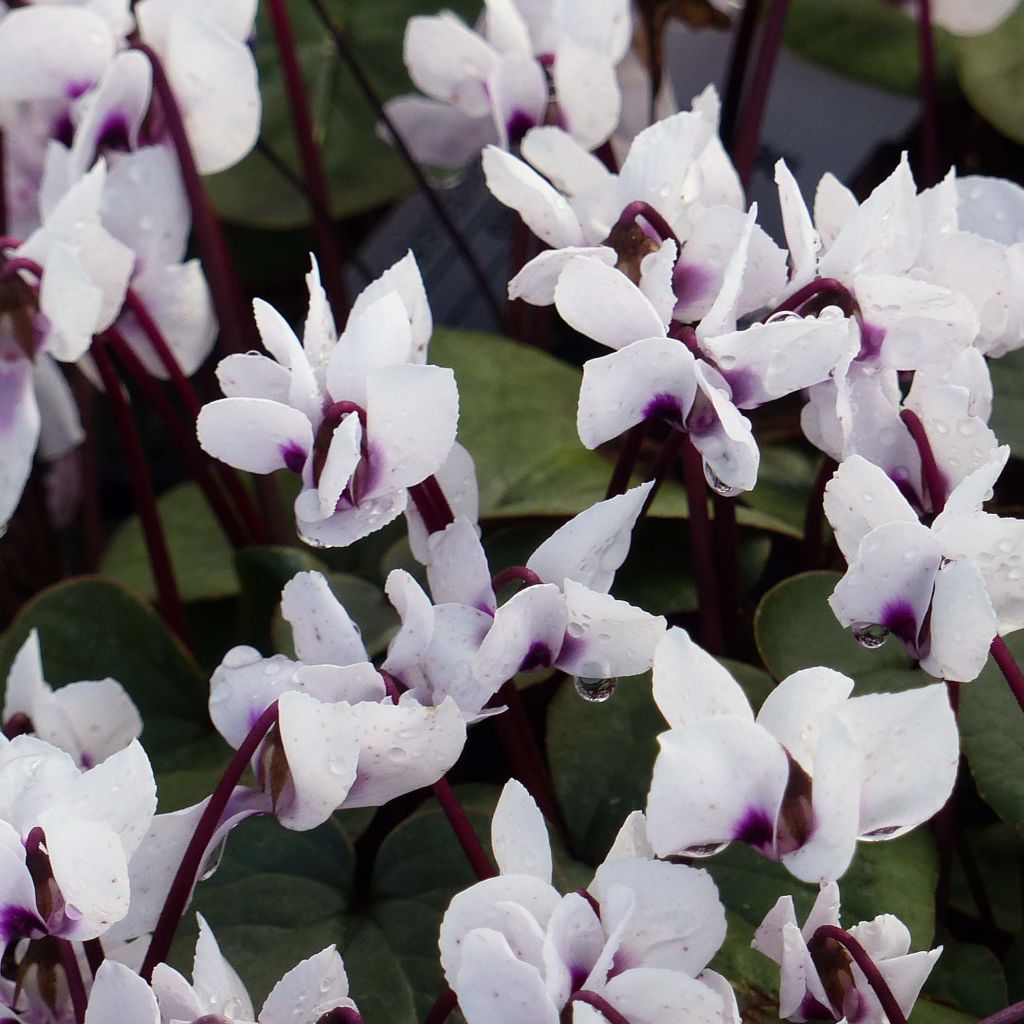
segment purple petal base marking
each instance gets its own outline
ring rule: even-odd
[[[683,412],[681,403],[677,397],[669,393],[658,393],[651,398],[643,410],[644,419],[662,419],[678,427],[683,427]]]
[[[506,130],[510,147],[517,147],[522,141],[526,133],[536,125],[535,119],[520,108],[515,108],[511,113],[506,123]]]
[[[686,264],[680,261],[674,268],[672,278],[672,285],[677,301],[677,305],[688,305],[703,299],[711,293],[715,282],[715,276],[706,268],[698,264]]]
[[[888,603],[883,607],[879,624],[883,626],[909,647],[916,649],[918,642],[918,629],[915,613],[910,603],[904,599]]]
[[[104,120],[97,137],[97,150],[111,149],[127,153],[131,148],[129,126],[126,118],[120,112],[113,112]]]
[[[749,808],[737,825],[733,834],[733,839],[749,844],[764,853],[772,849],[774,835],[774,826],[772,821],[764,810],[760,808]]]
[[[861,360],[875,360],[879,355],[887,332],[885,328],[862,321],[860,325],[861,333],[861,347],[857,358]]]
[[[535,641],[530,646],[517,671],[522,672],[528,672],[550,667],[555,659],[551,650],[543,643]]]
[[[0,935],[7,944],[16,939],[29,937],[41,931],[45,932],[45,928],[35,911],[28,908],[15,905],[8,905],[0,909]]]
[[[280,447],[280,453],[287,469],[296,474],[301,474],[303,470],[309,454],[299,445],[294,442]]]

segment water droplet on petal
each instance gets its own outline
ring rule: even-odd
[[[403,747],[394,746],[388,750],[387,755],[390,760],[394,762],[401,762],[406,760],[409,756],[407,751]]]
[[[227,837],[225,837],[210,851],[204,864],[203,869],[199,877],[199,881],[205,881],[212,877],[218,869],[222,860],[227,841]]]
[[[239,646],[233,648],[226,653],[222,660],[222,667],[230,669],[239,669],[257,663],[263,659],[259,651],[252,647],[246,646]]]
[[[868,649],[877,649],[884,644],[890,631],[880,624],[872,623],[856,623],[852,628],[854,637],[860,645]]]
[[[576,677],[574,683],[576,691],[580,697],[589,702],[596,703],[603,703],[610,699],[613,695],[617,686],[617,679],[613,677],[604,678],[582,677]]]
[[[742,493],[743,488],[731,486],[720,479],[709,466],[705,462],[705,475],[710,486],[715,493],[724,497],[734,497]]]

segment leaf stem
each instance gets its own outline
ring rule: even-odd
[[[471,867],[479,880],[495,877],[498,873],[492,864],[473,828],[465,811],[446,778],[442,776],[431,788],[449,823]]]
[[[276,42],[306,184],[306,193],[311,210],[319,255],[324,267],[324,277],[331,304],[337,314],[348,311],[350,304],[344,282],[343,265],[330,215],[330,193],[320,151],[315,140],[310,104],[297,51],[294,35],[285,0],[268,0],[268,10]]]
[[[121,383],[107,349],[108,342],[103,337],[96,337],[91,348],[91,353],[100,376],[125,457],[127,474],[139,515],[159,598],[159,604],[164,617],[175,632],[187,643],[187,625],[170,555],[157,508],[156,498],[142,445],[133,416],[123,393]]]
[[[343,29],[335,25],[321,0],[308,0],[314,12],[328,32],[339,55],[346,64],[355,81],[377,117],[385,127],[398,153],[409,169],[421,193],[453,242],[476,281],[497,325],[502,325],[503,309],[486,273],[469,243],[428,181],[423,170],[392,123],[381,99],[354,51]]]
[[[275,700],[260,715],[232,757],[203,811],[173,879],[153,933],[140,973],[144,980],[150,982],[156,965],[166,960],[177,928],[186,908],[205,856],[233,792],[265,736],[278,721],[278,704]]]
[[[862,972],[874,991],[890,1024],[906,1024],[906,1018],[887,983],[874,961],[860,943],[846,931],[839,927],[831,925],[822,925],[815,932],[811,941],[819,939],[831,939],[845,948]]]

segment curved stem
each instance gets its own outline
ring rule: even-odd
[[[133,417],[123,393],[121,384],[103,338],[96,338],[90,350],[100,376],[125,456],[127,473],[141,523],[163,615],[174,630],[183,640],[187,640],[187,629],[184,611],[169,552],[156,504],[156,498],[143,449]]]
[[[909,431],[921,458],[924,483],[932,513],[939,514],[946,503],[948,485],[945,476],[938,466],[924,426],[918,416],[911,409],[903,409],[900,413],[900,418]]]
[[[349,310],[349,301],[345,288],[342,261],[330,217],[330,194],[320,152],[315,139],[309,100],[296,47],[294,35],[285,0],[268,0],[268,10],[279,55],[297,142],[307,188],[306,192],[311,210],[319,255],[323,265],[325,285],[336,314]]]
[[[492,587],[496,593],[508,584],[516,580],[522,581],[527,586],[542,584],[541,578],[532,570],[524,566],[512,566],[501,571],[492,578]]]
[[[602,996],[590,991],[577,991],[570,996],[568,1003],[579,1002],[589,1005],[600,1012],[610,1024],[630,1024],[629,1020],[606,1001]]]
[[[147,982],[151,980],[154,967],[166,959],[180,920],[186,908],[205,856],[232,794],[265,736],[278,720],[278,704],[275,700],[258,718],[230,761],[203,811],[173,879],[153,933],[140,973]]]
[[[496,324],[501,325],[503,318],[503,305],[499,300],[483,267],[464,236],[428,181],[422,169],[391,121],[381,99],[357,57],[344,31],[333,22],[321,0],[308,0],[310,6],[329,34],[337,52],[347,66],[356,83],[379,120],[387,130],[390,139],[412,175],[421,193],[446,231],[476,280],[482,295],[494,317]]]
[[[417,508],[428,532],[433,533],[442,531],[454,521],[454,515],[443,491],[435,476],[429,476],[418,484],[409,488],[409,493]]]
[[[1024,711],[1024,675],[1002,637],[997,635],[993,640],[990,646],[990,651],[1020,706]]]
[[[736,122],[743,90],[743,86],[750,60],[750,55],[757,24],[760,15],[762,0],[746,0],[735,35],[730,57],[725,87],[722,102],[720,122],[720,134],[727,151],[732,152],[735,139]]]
[[[615,226],[621,228],[630,226],[638,217],[642,217],[658,234],[662,242],[669,239],[673,240],[681,249],[679,241],[673,229],[659,212],[646,202],[642,201],[633,201],[624,208]]]
[[[645,420],[634,426],[627,432],[625,441],[620,449],[619,454],[605,496],[606,500],[623,493],[627,490],[640,452],[648,430],[648,421]]]
[[[931,12],[931,0],[917,0],[920,62],[920,82],[923,110],[921,139],[922,163],[922,179],[920,184],[923,189],[938,183],[938,111],[934,37]]]
[[[855,299],[846,286],[836,279],[832,278],[820,278],[812,281],[795,292],[781,303],[763,319],[767,320],[778,313],[787,312],[795,312],[812,299],[827,293],[835,293],[838,300],[837,305],[841,306],[848,315],[852,315],[858,307]]]
[[[829,938],[843,946],[863,973],[874,991],[890,1024],[906,1024],[906,1018],[889,987],[874,961],[861,944],[846,931],[834,925],[822,925],[815,932],[812,940]]]
[[[479,880],[495,877],[498,872],[491,863],[465,812],[447,779],[442,776],[431,788],[449,823],[471,867]]]
[[[69,941],[65,939],[58,938],[56,942],[61,962],[65,975],[75,1018],[77,1024],[83,1024],[85,1017],[88,1000],[84,983],[74,949]]]
[[[740,123],[738,135],[733,150],[736,169],[744,188],[748,187],[757,157],[760,135],[776,61],[781,46],[784,27],[790,0],[772,0],[766,17],[757,60]]]
[[[159,98],[164,120],[178,158],[183,182],[192,212],[193,226],[217,315],[221,336],[229,352],[243,352],[252,347],[247,341],[254,335],[255,325],[239,281],[221,225],[213,214],[191,146],[180,108],[159,56],[147,44],[137,41],[131,45],[146,56],[152,68],[154,92]]]
[[[718,583],[707,503],[707,484],[704,474],[702,457],[688,436],[682,445],[682,463],[688,501],[690,537],[698,597],[698,607],[702,644],[712,654],[721,654],[723,649],[723,628]]]
[[[980,1019],[977,1024],[1017,1024],[1021,1021],[1024,1021],[1024,1000],[1014,1003],[995,1013]]]
[[[427,1014],[424,1024],[443,1024],[458,1005],[457,996],[451,988],[447,988],[438,998]]]

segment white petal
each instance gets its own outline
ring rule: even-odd
[[[504,787],[494,812],[491,827],[491,843],[495,860],[502,875],[521,874],[531,875],[550,885],[552,872],[550,843],[544,818],[533,799],[522,784],[513,778]]]
[[[263,300],[257,298],[253,303],[253,313],[263,344],[281,365],[289,368],[291,379],[289,385],[289,404],[305,413],[311,421],[319,422],[323,401],[315,376],[300,342],[289,324],[275,308]]]
[[[404,43],[404,60],[410,76],[419,89],[435,99],[450,103],[472,115],[488,113],[489,105],[484,84],[497,55],[494,49],[453,14],[447,12],[433,17],[418,16],[411,18],[407,24]]]
[[[744,692],[727,669],[695,643],[683,628],[673,627],[664,634],[655,654],[652,695],[671,729],[681,728],[699,719],[722,715],[752,722],[754,716]]]
[[[74,249],[62,241],[51,247],[39,292],[40,311],[46,318],[51,328],[48,340],[48,350],[53,357],[63,362],[74,362],[89,349],[93,335],[100,330],[102,316],[103,294],[86,270]]]
[[[225,396],[231,398],[260,398],[287,405],[290,381],[290,374],[287,369],[275,361],[257,353],[234,353],[222,359],[216,368],[218,382]]]
[[[432,598],[436,604],[455,602],[493,613],[496,603],[487,558],[480,541],[477,529],[465,516],[459,516],[441,532],[433,535],[430,540],[430,562],[428,566],[428,576]]]
[[[858,209],[859,205],[852,192],[830,173],[826,173],[820,180],[816,190],[814,204],[814,221],[825,248],[831,248],[844,225],[854,216]]]
[[[459,168],[476,159],[485,146],[498,142],[498,135],[490,112],[474,116],[444,102],[415,95],[395,97],[384,105],[390,121],[418,162],[441,168]]]
[[[561,585],[568,579],[595,591],[606,592],[610,589],[616,572],[628,555],[633,528],[652,486],[649,482],[630,489],[624,493],[599,502],[575,516],[556,531],[534,551],[526,565],[545,582]]]
[[[411,357],[412,362],[425,362],[427,346],[432,330],[432,316],[420,270],[413,252],[409,250],[404,256],[389,267],[379,277],[364,288],[353,302],[350,317],[360,315],[379,299],[388,293],[397,292],[403,302],[410,325],[413,350]]]
[[[198,1002],[207,1013],[218,1014],[228,1013],[241,1020],[248,1020],[254,1016],[253,1007],[247,992],[238,975],[223,955],[212,931],[202,915],[197,915],[199,930],[193,965],[193,985]]]
[[[317,509],[320,518],[327,519],[336,512],[343,493],[350,483],[362,457],[362,426],[357,415],[349,413],[333,431],[325,459],[321,467],[317,488]]]
[[[38,630],[33,627],[19,649],[11,665],[6,682],[2,715],[4,723],[8,722],[13,715],[19,713],[32,717],[36,701],[52,692],[44,680]]]
[[[970,4],[957,3],[956,0],[936,0],[933,16],[937,24],[959,36],[973,36],[982,35],[992,31],[1002,23],[1012,12],[1017,5],[1010,0],[977,0]]]
[[[783,159],[775,164],[775,175],[786,240],[792,264],[792,271],[788,287],[795,291],[811,281],[817,269],[817,250],[821,244],[797,183]]]
[[[676,243],[667,238],[656,252],[650,253],[641,260],[639,288],[655,308],[661,320],[666,324],[671,321],[676,303],[676,297],[673,287],[673,277],[678,250]]]
[[[431,601],[415,579],[406,570],[397,569],[390,571],[385,584],[385,592],[401,619],[401,627],[389,644],[388,653],[381,667],[394,674],[408,689],[416,685],[416,674],[430,642],[433,630],[434,610]]]
[[[133,7],[142,38],[161,51],[166,45],[168,33],[176,18],[184,14],[206,21],[221,28],[232,38],[240,42],[247,41],[253,32],[258,0],[223,0],[214,6],[203,0],[140,0]]]
[[[960,229],[972,232],[1006,245],[1012,245],[1022,240],[1020,236],[1021,215],[1024,211],[1024,188],[1012,181],[1000,178],[970,175],[957,178],[955,182],[959,199],[958,220]]]
[[[720,493],[726,493],[753,489],[756,482],[759,460],[759,451],[751,429],[750,421],[739,412],[725,389],[727,385],[717,372],[702,361],[698,359],[693,366],[698,388],[697,397],[686,424],[692,442],[701,454],[704,462],[705,475],[713,488]]]
[[[342,508],[327,519],[320,519],[318,511],[303,513],[303,500],[307,494],[300,494],[296,502],[296,523],[299,535],[304,542],[316,547],[345,547],[383,528],[403,513],[407,503],[407,493],[402,490],[371,499],[363,499],[357,507]],[[305,492],[310,495],[315,492]]]
[[[942,947],[929,951],[921,951],[880,963],[879,969],[904,1013],[909,1015],[921,989],[942,951]]]
[[[565,41],[558,48],[552,74],[555,92],[566,130],[586,148],[595,149],[611,136],[618,123],[621,105],[621,96],[613,64],[608,57],[588,47]]]
[[[556,0],[551,6],[550,16],[554,27],[563,35],[608,56],[615,63],[622,60],[629,48],[632,26],[629,5],[625,0]]]
[[[636,1024],[674,1024],[681,1019],[694,1024],[723,1024],[724,1008],[721,996],[699,981],[680,972],[647,968],[638,968],[620,973],[608,983],[605,994],[611,1004],[630,1021]]]
[[[579,977],[588,975],[601,956],[606,940],[604,928],[592,904],[580,894],[574,892],[566,895],[559,903],[551,917],[545,937],[543,953],[545,982],[548,993],[556,1005],[564,1005],[574,987],[579,987]]]
[[[479,492],[473,458],[461,444],[455,442],[446,459],[434,476],[446,498],[455,518],[462,516],[475,524],[479,516]],[[431,558],[428,533],[418,509],[412,501],[405,507],[410,547],[415,558],[422,564],[429,565]]]
[[[297,1016],[308,1016],[313,1019],[337,1007],[355,1008],[348,996],[349,988],[347,975],[341,957],[333,945],[302,961],[284,975],[268,996],[259,1014],[259,1024],[293,1024]]]
[[[312,451],[313,438],[310,422],[304,414],[295,409],[266,399],[246,398],[220,399],[203,407],[197,420],[197,432],[202,447],[210,454],[236,468],[256,473],[269,473],[282,468],[301,469]]]
[[[975,680],[985,666],[992,641],[1000,630],[1001,622],[986,591],[986,581],[977,563],[962,558],[942,566],[936,577],[929,628],[931,643],[926,655],[921,662],[922,668],[937,678],[961,681]]]
[[[554,303],[556,286],[563,270],[574,257],[584,257],[598,260],[613,268],[617,258],[615,251],[607,246],[571,247],[546,250],[529,261],[509,282],[508,293],[511,299],[521,299],[533,305],[545,306]]]
[[[487,83],[500,145],[505,148],[516,145],[524,131],[543,122],[548,102],[548,87],[544,69],[538,61],[529,56],[503,55],[497,61],[488,75]]]
[[[114,1024],[127,1019],[136,1024],[160,1024],[160,1014],[154,994],[149,985],[129,968],[108,958],[99,966],[90,994],[85,1016],[85,1024]]]
[[[296,575],[283,587],[281,600],[282,614],[291,627],[296,653],[301,661],[317,664],[350,665],[367,661],[366,651],[357,628],[344,608],[331,591],[325,577],[320,572],[304,572]]]
[[[545,126],[533,129],[524,136],[521,148],[522,156],[539,171],[560,191],[572,199],[580,193],[611,188],[613,177],[604,164],[561,127]]]
[[[469,723],[480,717],[484,707],[497,690],[501,681],[478,678],[473,669],[473,662],[482,643],[493,623],[492,614],[467,605],[450,603],[438,605],[434,610],[433,634],[420,666],[425,678],[425,686],[414,691],[416,699],[425,704],[437,706],[447,697],[452,697]]]
[[[605,863],[619,858],[653,859],[654,855],[647,838],[646,820],[643,812],[638,810],[630,813],[623,823],[605,858]]]
[[[40,429],[40,416],[32,381],[32,364],[28,359],[16,358],[12,360],[0,357],[0,409],[5,410],[0,417],[0,442],[3,446],[4,456],[0,461],[0,527],[4,529],[19,503],[23,489],[31,471]]]
[[[757,209],[755,203],[745,215],[727,208],[710,212],[719,215],[715,220],[716,227],[728,228],[731,236],[729,245],[723,248],[728,257],[722,272],[720,286],[714,289],[714,299],[697,328],[698,340],[725,334],[735,330],[740,309],[740,297],[749,256]],[[688,262],[692,257],[684,249],[683,258]]]
[[[528,27],[523,17],[512,0],[485,0],[485,12],[484,17],[485,33],[487,40],[503,53],[516,53],[527,56],[532,55],[532,45]]]

